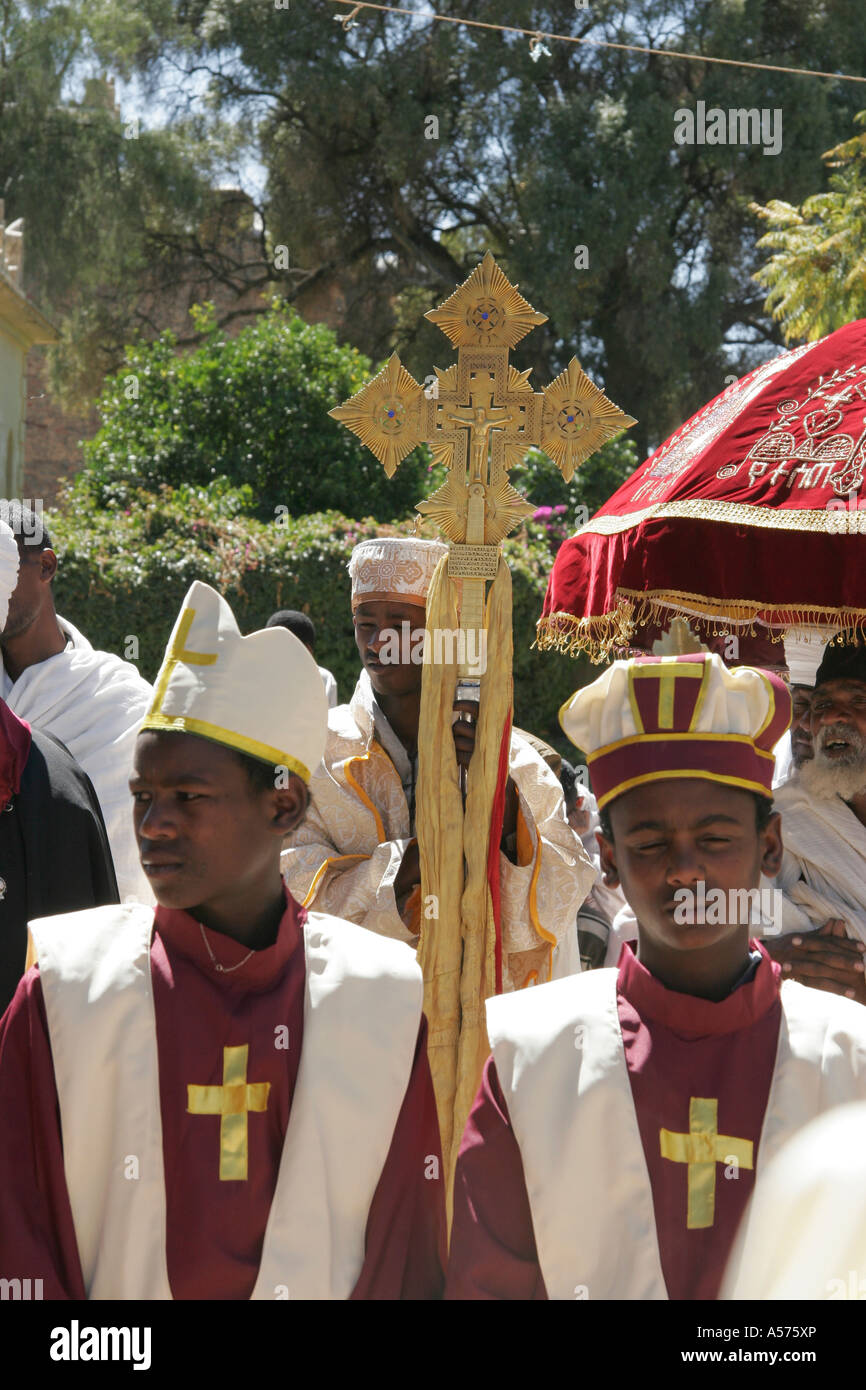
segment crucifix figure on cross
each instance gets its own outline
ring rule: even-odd
[[[473,386],[470,394],[471,406],[454,409],[445,418],[459,425],[468,425],[470,429],[471,447],[470,482],[487,483],[488,435],[492,429],[502,428],[513,421],[513,412],[504,408],[492,408],[489,403],[492,395],[492,384],[484,394],[488,404],[479,406],[476,402],[481,392]]]

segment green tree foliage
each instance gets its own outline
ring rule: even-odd
[[[518,347],[517,366],[534,366],[542,387],[573,353],[639,421],[634,437],[641,456],[722,387],[725,374],[747,370],[780,338],[751,276],[760,261],[749,203],[808,196],[818,155],[844,138],[857,106],[857,88],[842,83],[550,41],[550,56],[533,63],[525,37],[367,11],[345,32],[330,0],[288,5],[210,0],[0,0],[0,188],[9,218],[27,218],[30,287],[64,331],[57,371],[83,388],[119,361],[122,344],[157,333],[153,298],[188,285],[192,268],[217,279],[230,297],[273,284],[310,320],[337,313],[346,338],[375,361],[396,345],[419,379],[445,360],[442,336],[422,315],[468,273],[488,245],[549,321]],[[866,63],[862,0],[595,0],[587,8],[517,0],[443,0],[444,13],[601,40],[858,73]],[[675,113],[700,101],[708,107],[782,110],[782,154],[767,157],[760,146],[675,145]],[[243,255],[228,246],[214,210],[214,185],[242,182],[259,160],[266,187]],[[152,102],[136,140],[87,80],[105,71],[136,78]],[[574,266],[578,246],[587,247],[588,265]],[[290,267],[274,253],[288,247]]]
[[[162,484],[216,485],[217,494],[249,485],[250,493],[236,493],[238,505],[267,522],[281,506],[294,515],[334,508],[348,515],[367,514],[384,521],[406,517],[445,475],[430,469],[426,448],[409,454],[390,481],[374,456],[350,431],[327,416],[330,409],[357,391],[376,370],[359,350],[340,346],[327,326],[306,324],[283,300],[273,300],[269,311],[231,340],[216,327],[210,306],[192,311],[201,346],[179,355],[173,333],[165,332],[153,343],[128,348],[125,365],[106,381],[97,404],[103,424],[95,437],[84,445],[85,467],[72,483],[71,502],[79,510],[125,507],[134,492],[155,492]],[[579,469],[567,486],[554,462],[534,448],[511,476],[516,487],[538,506],[564,506],[566,525],[594,512],[634,468],[637,458],[633,441],[625,435],[611,441]]]
[[[753,277],[768,292],[764,306],[781,325],[786,342],[796,339],[814,340],[866,314],[866,130],[825,153],[823,157],[829,169],[838,171],[830,176],[828,189],[807,197],[799,207],[781,200],[772,200],[766,205],[752,204],[752,211],[770,228],[757,243],[759,251],[771,254]],[[856,119],[859,126],[866,127],[866,112],[860,112]]]
[[[309,612],[317,628],[316,659],[335,673],[342,701],[349,699],[360,670],[351,621],[350,584],[346,568],[351,549],[358,541],[373,536],[409,533],[410,525],[388,526],[369,518],[359,522],[332,511],[264,523],[251,516],[252,489],[216,484],[206,487],[162,487],[155,493],[129,490],[123,509],[85,511],[67,506],[46,518],[61,561],[55,582],[57,609],[103,648],[137,661],[143,676],[153,681],[185,593],[195,578],[208,582],[226,596],[244,633],[258,629],[277,608],[290,607]],[[566,750],[556,713],[571,692],[595,674],[587,663],[569,662],[531,648],[552,558],[544,527],[530,525],[504,546],[513,577],[515,720]]]
[[[205,258],[226,235],[215,216],[215,188],[236,151],[239,130],[211,111],[206,118],[177,109],[169,126],[151,128],[143,111],[118,110],[113,90],[101,74],[130,75],[132,59],[150,71],[158,45],[148,13],[166,6],[131,5],[122,0],[0,0],[0,190],[7,222],[25,218],[25,289],[61,329],[61,344],[53,355],[54,380],[71,399],[92,393],[122,357],[122,344],[155,331],[151,316],[155,296],[171,296],[189,275],[191,246]]]
[[[510,480],[528,500],[539,506],[565,508],[564,520],[572,529],[597,511],[632,472],[639,461],[634,440],[624,432],[608,442],[577,469],[571,482],[566,484],[560,471],[553,461],[539,449],[529,450],[521,465],[510,472]]]
[[[209,73],[215,105],[247,113],[269,178],[263,211],[269,244],[287,243],[301,274],[290,290],[300,310],[326,291],[345,306],[345,334],[375,359],[395,344],[417,377],[444,359],[442,335],[421,317],[491,248],[530,300],[550,318],[517,348],[517,365],[537,368],[536,385],[546,385],[576,349],[586,367],[639,422],[635,435],[641,455],[721,389],[726,373],[747,370],[779,339],[750,275],[757,263],[750,200],[806,196],[818,153],[842,137],[856,108],[857,87],[841,83],[550,41],[550,56],[533,63],[525,37],[367,11],[345,32],[332,4],[256,5],[220,0],[176,0],[161,31],[174,62]],[[443,13],[571,35],[795,66],[861,73],[866,63],[866,35],[860,0],[772,0],[595,0],[587,8],[509,0],[443,0]],[[677,145],[673,138],[677,110],[709,107],[782,110],[783,152],[768,156],[760,145]],[[576,246],[587,247],[588,266],[575,267]]]
[[[106,381],[98,406],[103,426],[84,447],[86,467],[73,484],[74,505],[79,508],[126,506],[133,493],[179,482],[200,487],[225,479],[234,487],[249,485],[248,502],[238,501],[261,520],[273,519],[281,507],[293,516],[332,508],[386,520],[408,514],[429,488],[428,457],[421,448],[405,459],[395,477],[389,481],[377,459],[351,432],[327,416],[330,409],[360,389],[376,370],[357,349],[339,346],[331,329],[306,323],[282,301],[275,301],[269,312],[232,339],[216,328],[211,311],[193,312],[202,346],[179,355],[173,334],[166,332],[152,343],[128,349],[125,366]]]

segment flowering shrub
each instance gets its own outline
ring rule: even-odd
[[[555,506],[541,506],[536,509],[532,517],[533,522],[540,526],[546,535],[552,553],[555,554],[562,542],[571,533],[566,517],[568,510],[567,504],[562,503]]]

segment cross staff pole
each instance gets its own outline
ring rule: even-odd
[[[501,987],[501,936],[489,884],[494,810],[507,767],[505,737],[510,725],[510,585],[502,586],[500,543],[534,508],[508,483],[508,470],[521,462],[530,446],[538,446],[555,460],[565,479],[607,439],[635,421],[613,405],[582,371],[576,359],[542,392],[533,392],[528,377],[509,363],[509,351],[545,316],[535,311],[488,254],[463,284],[427,318],[438,325],[457,349],[457,363],[440,370],[427,393],[393,354],[381,373],[331,415],[351,428],[381,461],[389,478],[406,455],[424,441],[447,471],[446,482],[415,509],[437,525],[449,544],[446,582],[455,584],[454,605],[447,601],[441,569],[436,571],[428,600],[428,638],[433,606],[441,613],[457,610],[463,649],[454,684],[444,666],[437,675],[425,663],[422,716],[419,782],[430,789],[417,819],[423,894],[433,892],[443,908],[433,930],[422,923],[418,954],[424,974],[429,1058],[437,1099],[449,1204],[457,1147],[488,1049],[483,1001]],[[479,721],[470,787],[461,781],[465,807],[460,811],[453,757],[446,746],[444,717],[455,698],[474,701]],[[491,613],[499,637],[485,676],[485,708],[479,707],[480,682],[467,657],[470,650],[480,653],[485,628],[486,584],[495,580]]]

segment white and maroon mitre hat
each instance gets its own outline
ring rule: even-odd
[[[706,778],[771,797],[774,766],[773,747],[791,722],[791,695],[785,683],[775,674],[747,667],[728,668],[718,654],[696,653],[675,657],[651,657],[616,661],[595,681],[572,696],[559,711],[560,724],[569,739],[586,754],[599,809],[634,786],[670,778]]]
[[[284,766],[307,782],[323,755],[327,731],[328,703],[317,665],[303,644],[283,627],[273,627],[242,636],[228,602],[210,586],[196,580],[189,589],[174,628],[155,686],[152,704],[140,728],[197,734],[275,766]]]
[[[411,602],[425,605],[428,588],[437,564],[449,548],[443,542],[416,537],[368,539],[354,547],[348,565],[352,586],[352,606],[353,610],[361,603],[399,597]]]
[[[9,525],[0,520],[0,631],[6,625],[11,596],[17,586],[20,561],[19,549],[13,531]]]

